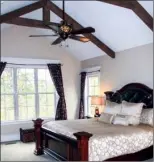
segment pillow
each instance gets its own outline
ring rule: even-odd
[[[105,113],[102,113],[98,120],[99,121],[110,124],[112,123],[114,115]]]
[[[124,101],[122,101],[122,106],[121,113],[119,113],[123,115],[127,115],[134,116],[140,118],[140,117],[144,103],[132,103]]]
[[[106,100],[106,104],[104,108],[104,113],[113,114],[114,115],[119,114],[121,110],[122,104],[117,104],[119,103],[112,102],[108,100]]]
[[[122,125],[128,126],[129,123],[128,122],[127,116],[123,115],[119,115],[119,114],[115,116],[114,115],[113,124],[117,125],[115,124]]]
[[[143,109],[141,115],[140,119],[140,123],[147,124],[151,126],[153,126],[153,109],[152,108],[150,109]]]
[[[127,116],[129,126],[130,125],[134,125],[135,126],[140,124],[140,118],[135,116]]]

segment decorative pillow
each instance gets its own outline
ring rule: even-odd
[[[143,108],[144,103],[132,103],[124,101],[122,101],[122,106],[121,113],[119,113],[123,115],[127,115],[134,116],[140,118],[141,113]]]
[[[130,125],[139,125],[140,123],[140,118],[135,116],[127,116],[129,126]]]
[[[141,115],[140,119],[140,123],[147,124],[151,126],[153,126],[153,109],[152,108],[150,109],[143,109]]]
[[[110,124],[112,123],[114,115],[106,113],[102,113],[98,120],[99,121]]]
[[[108,100],[106,100],[106,104],[104,109],[104,113],[113,114],[113,115],[120,114],[121,108],[122,108],[122,104],[117,104],[119,103],[112,102]]]
[[[127,116],[123,115],[116,115],[115,117],[114,115],[113,124],[117,125],[115,124],[122,125],[128,126],[129,123],[128,122]]]

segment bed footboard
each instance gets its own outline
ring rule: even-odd
[[[74,133],[74,135],[77,139],[76,141],[75,139],[59,134],[55,133],[51,131],[46,130],[42,128],[42,124],[43,120],[39,118],[35,120],[33,120],[34,124],[35,132],[35,149],[34,154],[37,155],[41,155],[45,153],[49,154],[57,160],[75,161],[88,161],[89,139],[92,135],[92,134],[85,132],[80,132]]]

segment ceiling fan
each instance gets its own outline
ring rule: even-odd
[[[95,32],[95,29],[91,27],[82,28],[78,30],[73,29],[73,25],[72,24],[68,24],[67,21],[66,19],[65,21],[65,1],[63,0],[63,19],[60,23],[50,22],[45,24],[48,28],[53,30],[56,33],[52,35],[31,35],[28,37],[43,37],[58,36],[58,37],[52,44],[52,45],[56,45],[69,38],[75,40],[82,42],[86,42],[90,41],[90,39],[82,36],[78,36],[78,34],[89,34]]]

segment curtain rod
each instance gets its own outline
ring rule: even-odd
[[[85,72],[88,73],[100,72],[100,70],[97,70],[97,71]],[[81,73],[80,74],[81,76]]]
[[[47,66],[47,64],[16,64],[16,63],[7,63],[8,65],[24,65],[24,66]],[[61,66],[63,66],[63,64],[57,63],[57,64],[60,64]],[[56,63],[55,63],[56,64]]]

